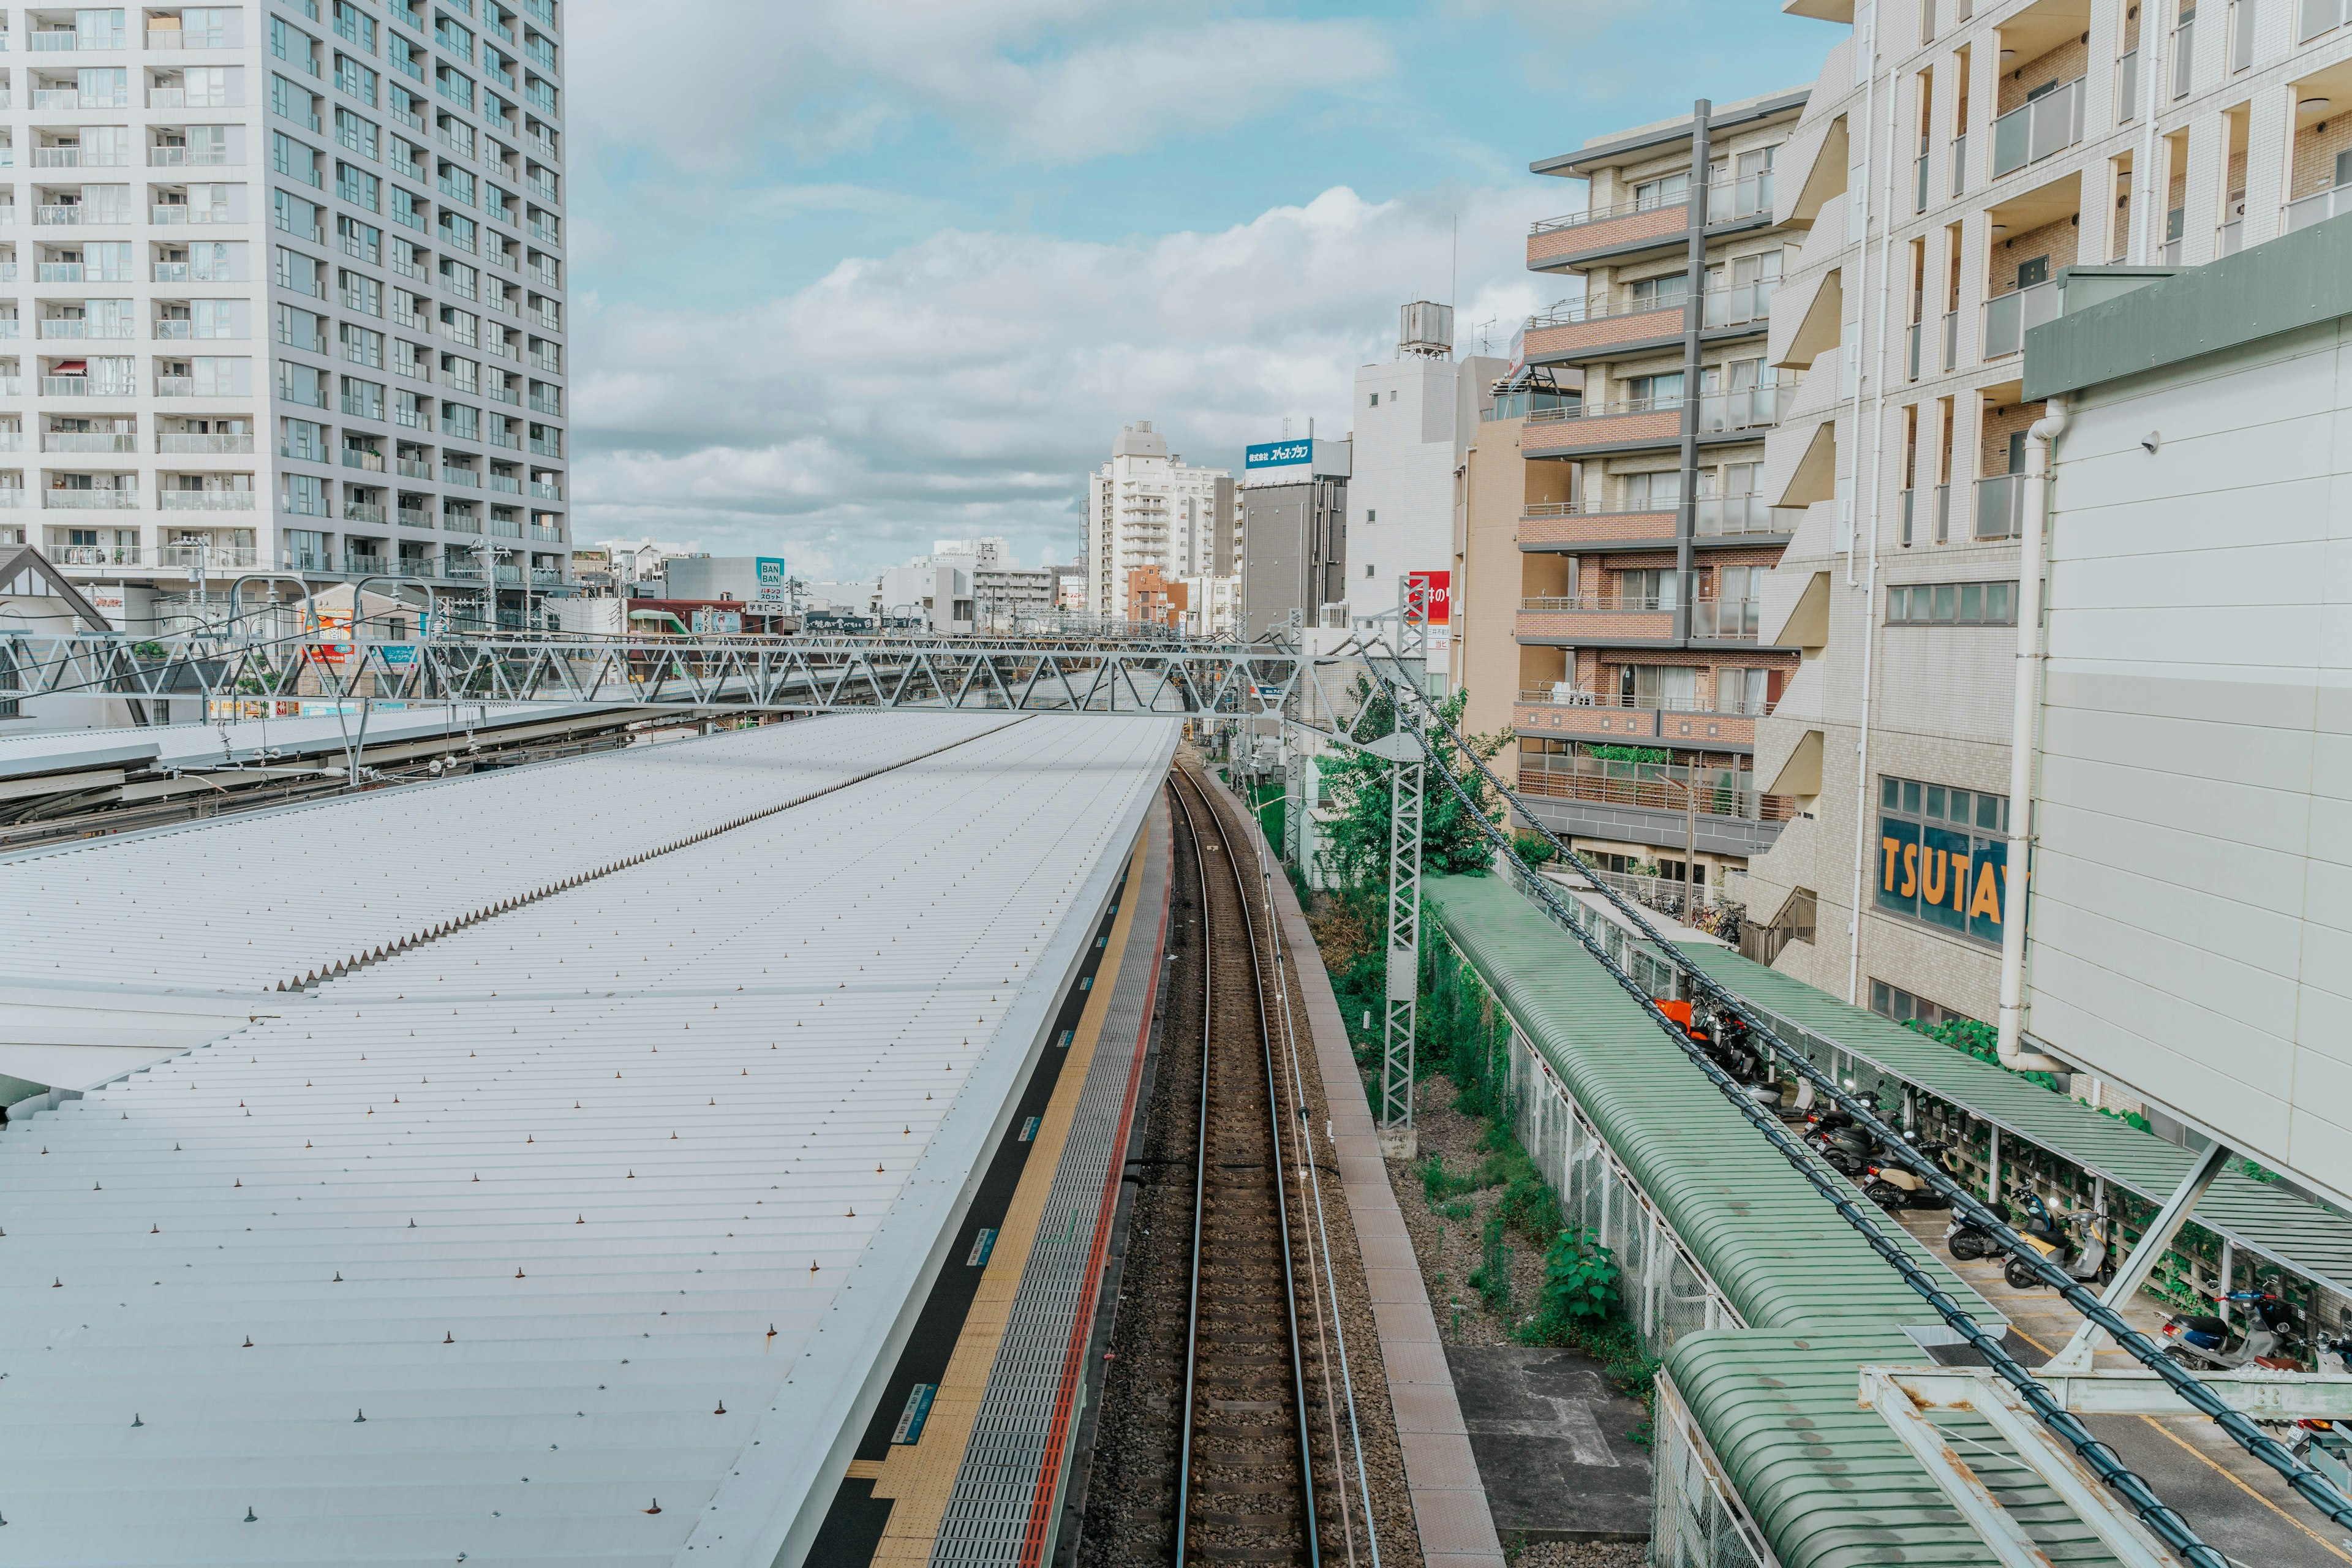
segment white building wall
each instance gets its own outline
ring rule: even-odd
[[[1456,464],[1456,388],[1465,367],[1458,361],[1402,355],[1391,363],[1360,366],[1356,373],[1347,599],[1357,617],[1395,609],[1400,581],[1410,573],[1448,571],[1453,552],[1454,473]],[[1433,648],[1432,669],[1445,668],[1442,657]]]
[[[1190,466],[1169,451],[1166,438],[1147,421],[1126,427],[1115,441],[1113,456],[1097,472],[1091,486],[1087,560],[1089,580],[1087,611],[1099,616],[1120,616],[1126,614],[1129,572],[1156,565],[1166,581],[1214,570],[1219,482],[1231,478],[1226,471]],[[1228,513],[1221,524],[1231,530],[1236,521]]]
[[[0,68],[0,121],[13,155],[0,180],[11,225],[0,251],[0,536],[44,545],[90,584],[155,586],[169,604],[202,585],[215,599],[238,572],[277,569],[318,584],[379,571],[434,581],[446,596],[496,590],[507,617],[520,618],[527,591],[561,585],[568,568],[568,381],[561,38],[558,0],[497,1],[447,18],[422,4],[320,4],[5,10],[11,63]],[[123,362],[114,380],[56,374],[72,360]],[[119,314],[127,336],[87,335]],[[90,420],[95,431],[55,432],[58,420]],[[75,502],[88,485],[117,504]]]
[[[1998,1005],[1998,952],[1991,945],[1874,911],[1865,884],[1876,869],[1875,790],[1889,775],[1974,791],[2006,792],[2011,671],[2009,627],[1890,627],[1885,619],[1890,588],[2016,579],[2018,549],[2009,537],[1979,539],[1972,525],[1980,480],[2005,471],[1997,436],[2021,424],[2019,354],[1988,353],[1986,303],[2022,257],[1998,247],[2051,224],[2070,231],[2076,261],[2198,265],[2219,253],[2227,219],[2229,114],[2247,114],[2243,246],[2283,232],[2288,202],[2312,193],[2289,178],[2294,131],[2326,111],[2298,110],[2352,61],[2352,27],[2336,24],[2303,40],[2302,5],[2260,3],[2249,59],[2234,59],[2223,7],[2209,8],[2195,35],[2188,94],[2172,94],[2173,6],[2091,0],[2078,22],[2032,34],[2080,64],[2082,137],[1996,177],[1991,171],[2003,88],[2022,91],[2005,52],[2018,11],[1979,4],[1965,20],[1948,0],[1884,0],[1832,48],[1774,173],[1781,216],[1811,226],[1774,295],[1771,342],[1776,363],[1808,375],[1798,406],[1768,438],[1763,484],[1769,504],[1807,506],[1809,518],[1766,583],[1763,636],[1769,640],[1816,581],[1830,595],[1829,626],[1773,714],[1758,725],[1757,773],[1767,788],[1811,731],[1822,734],[1819,791],[1798,791],[1802,817],[1750,866],[1750,915],[1769,920],[1794,889],[1818,894],[1817,940],[1786,946],[1777,967],[1867,1006],[1874,979],[1989,1023]],[[1799,321],[1833,274],[1842,300],[1837,338],[1813,357],[1793,350]],[[1834,429],[1834,489],[1791,489],[1823,424]],[[2163,249],[2176,134],[2189,144],[2178,253]],[[2127,30],[2137,29],[2139,93],[2119,95]],[[2135,163],[2129,213],[2116,211],[2115,174],[2123,160]],[[1936,490],[1948,481],[1948,535],[1933,535]],[[1842,174],[1843,185],[1807,216],[1791,209]],[[1911,246],[1925,245],[1924,281],[1915,307]],[[1900,524],[1905,489],[1914,490],[1914,532],[1906,544]],[[1949,294],[1948,243],[1958,230],[1958,295]],[[1911,375],[1907,338],[1920,326],[1919,374]],[[1946,401],[1951,427],[1949,475],[1941,468]],[[1823,152],[1843,119],[1844,155]],[[1924,154],[1927,201],[1917,201],[1917,163]],[[1955,353],[1942,354],[1948,306]],[[2042,56],[2021,66],[2032,87]],[[1916,410],[1916,459],[1906,433]]]
[[[2028,1027],[2055,1051],[2342,1202],[2352,1200],[2352,1045],[2342,1025],[2352,995],[2352,459],[2331,437],[2352,414],[2352,334],[2336,323],[2104,388],[2080,398],[2059,449],[2053,507],[2047,674],[2031,932]],[[2140,444],[2151,429],[2163,434],[2153,455]]]

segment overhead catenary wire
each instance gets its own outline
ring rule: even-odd
[[[1413,682],[1397,679],[1376,657],[1366,661],[1391,689],[1408,689],[1475,770],[1570,864],[1577,868],[1702,995],[1734,1010],[1777,1058],[1811,1081],[1909,1168],[2077,1310],[2151,1369],[2178,1394],[2284,1479],[2303,1499],[2337,1524],[2352,1526],[2352,1500],[2210,1391],[2059,1267],[2048,1261],[2009,1225],[1909,1144],[1870,1107],[1771,1032],[1757,1009],[1689,961],[1535,816],[1471,748],[1454,723]],[[1488,818],[1454,768],[1434,768],[1536,897],[1740,1111],[1900,1276],[2013,1387],[2036,1417],[2068,1443],[2105,1485],[2129,1504],[2153,1532],[2200,1568],[2225,1568],[2226,1559],[2195,1534],[2194,1531],[1946,1292],[1859,1207],[1845,1184],[1821,1166],[1667,1016],[1643,986],[1620,967]]]

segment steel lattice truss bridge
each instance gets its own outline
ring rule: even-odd
[[[1284,644],[1039,638],[1014,640],[907,637],[658,638],[459,636],[377,641],[341,629],[274,637],[215,630],[152,637],[107,633],[0,635],[0,700],[73,693],[140,700],[204,700],[208,705],[297,700],[607,703],[652,708],[820,710],[875,708],[1297,719],[1303,705],[1325,722],[1351,716],[1367,650],[1351,647],[1311,657]]]

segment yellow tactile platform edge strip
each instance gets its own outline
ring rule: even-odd
[[[884,1460],[853,1462],[848,1478],[874,1479],[874,1496],[895,1504],[872,1561],[877,1568],[919,1568],[929,1560],[1035,1236],[1094,1054],[1133,923],[1136,903],[1129,895],[1140,869],[1150,828],[1148,823],[1131,848],[1116,915],[1096,977],[979,1286],[926,1421],[922,1442],[893,1448]]]

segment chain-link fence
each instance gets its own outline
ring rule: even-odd
[[[1649,1553],[1652,1568],[1778,1568],[1778,1561],[1722,1472],[1720,1465],[1670,1378],[1663,1370],[1656,1379],[1654,1421],[1653,1532]]]

